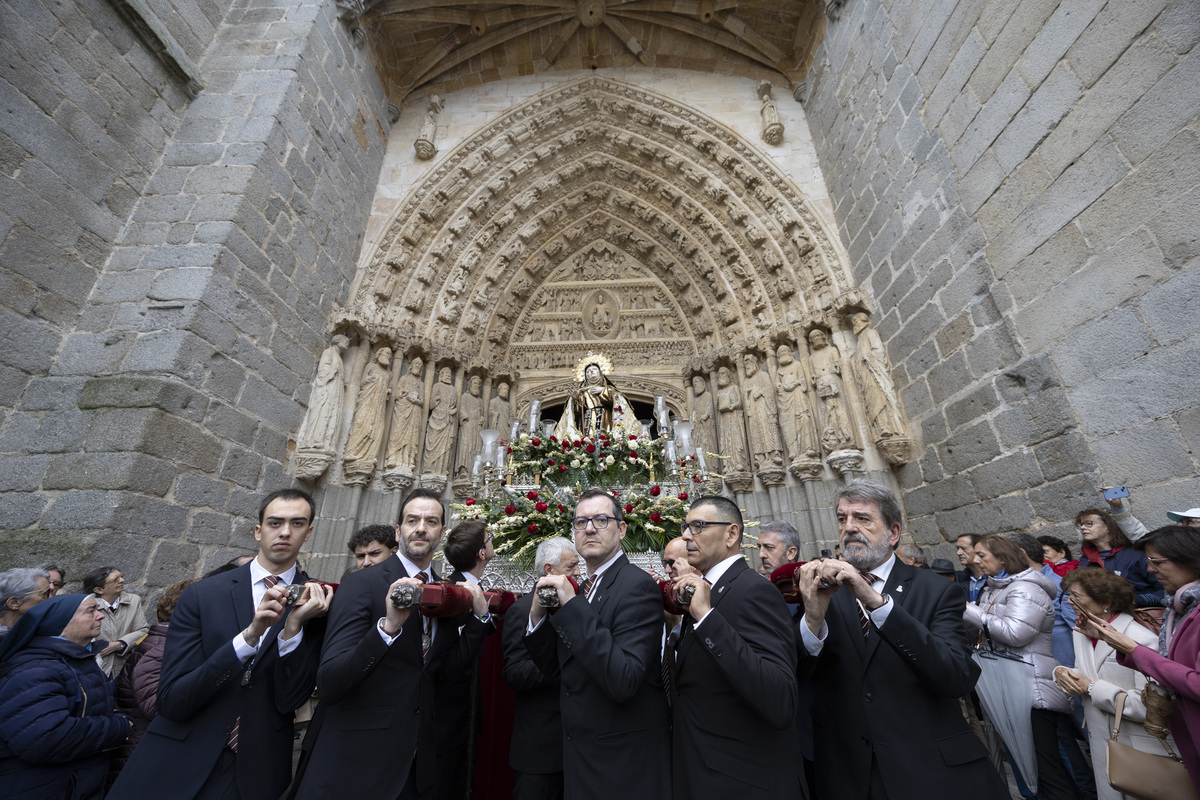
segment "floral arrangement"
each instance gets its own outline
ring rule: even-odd
[[[561,441],[553,436],[541,437],[522,434],[517,441],[506,443],[508,459],[504,466],[485,474],[484,491],[452,507],[459,519],[485,519],[495,534],[495,550],[522,564],[530,563],[540,542],[551,536],[573,537],[572,521],[577,500],[582,491],[595,487],[609,489],[622,509],[627,528],[622,548],[627,552],[659,551],[678,534],[687,512],[689,492],[697,493],[704,482],[694,455],[673,464],[662,461],[667,438],[652,440],[635,436],[602,435],[573,441]]]

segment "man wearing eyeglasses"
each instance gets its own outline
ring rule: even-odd
[[[804,797],[802,772],[795,727],[797,698],[795,637],[786,603],[777,589],[750,569],[741,553],[743,522],[737,504],[721,496],[704,496],[693,502],[682,528],[689,563],[698,570],[675,579],[677,596],[689,587],[693,593],[684,618],[676,653],[674,724],[674,797],[678,800],[741,798]]]
[[[661,676],[662,598],[654,579],[626,559],[620,548],[626,529],[618,503],[608,492],[591,488],[580,496],[573,521],[576,549],[586,562],[588,577],[576,592],[565,575],[547,575],[538,580],[537,588],[552,586],[558,593],[559,608],[552,616],[536,601],[531,605],[525,642],[533,660],[547,675],[559,670],[563,734],[565,795],[573,800],[611,800],[622,797],[668,797],[671,791],[669,713]]]

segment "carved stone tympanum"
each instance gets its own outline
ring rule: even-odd
[[[302,424],[296,436],[297,454],[295,473],[298,478],[306,480],[317,479],[326,469],[334,457],[344,406],[345,384],[345,371],[342,357],[349,344],[348,337],[339,334],[332,337],[332,344],[322,354],[310,396],[309,406]]]
[[[377,349],[374,360],[366,367],[359,389],[355,413],[345,451],[344,464],[345,479],[347,483],[365,485],[370,479],[376,465],[381,435],[385,428],[387,400],[390,387],[390,367],[392,352],[389,347]]]

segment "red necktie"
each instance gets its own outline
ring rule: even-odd
[[[590,601],[589,597],[592,588],[595,584],[599,577],[599,574],[587,577],[580,588],[580,594]]]
[[[226,746],[235,753],[237,753],[238,747],[238,740],[240,725],[240,714],[230,731],[227,741]],[[266,589],[268,590],[279,584],[281,580],[280,576],[268,575],[263,578]],[[254,662],[251,660],[250,665]]]

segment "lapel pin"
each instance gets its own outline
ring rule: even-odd
[[[896,590],[898,592],[902,592],[903,590],[903,585],[897,585]]]

